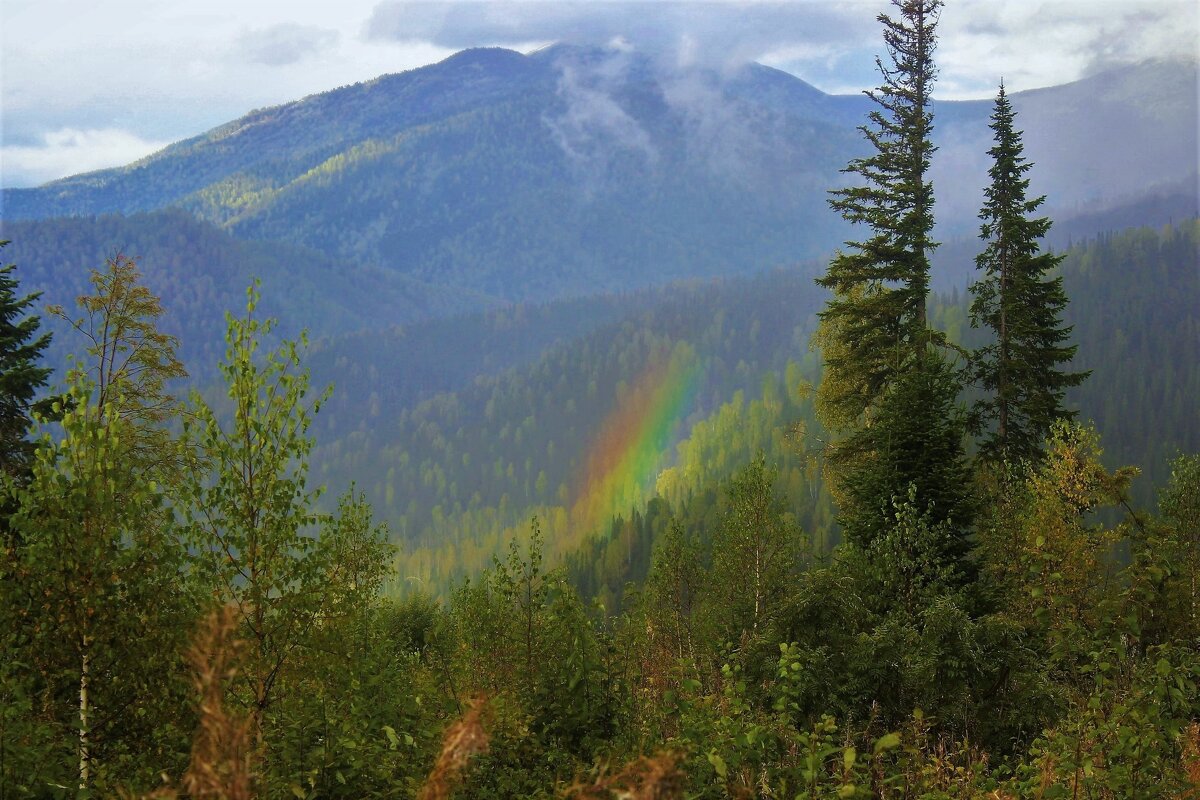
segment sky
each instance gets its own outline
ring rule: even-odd
[[[556,41],[619,45],[663,54],[681,66],[698,63],[722,68],[753,60],[788,71],[829,93],[856,92],[877,84],[873,58],[883,50],[876,16],[891,7],[887,0],[457,0],[434,2],[395,0],[0,0],[0,187],[31,186],[72,174],[125,164],[258,108],[435,62],[469,46],[502,46],[526,52]],[[991,97],[1001,76],[1011,92],[1065,83],[1116,65],[1163,57],[1196,58],[1200,49],[1200,4],[1190,0],[948,0],[939,25],[937,98],[956,99]]]

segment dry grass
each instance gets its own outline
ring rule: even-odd
[[[1183,751],[1181,759],[1184,775],[1190,785],[1181,796],[1181,800],[1200,800],[1200,723],[1193,722],[1184,732]]]
[[[237,610],[230,605],[207,616],[186,656],[195,674],[193,680],[199,696],[199,725],[193,737],[190,764],[181,781],[181,789],[167,787],[147,796],[147,800],[175,800],[181,796],[197,800],[252,800],[255,796],[253,731],[251,717],[230,711],[224,704],[225,687],[234,677],[242,642],[236,638]]]
[[[236,674],[236,665],[242,642],[236,639],[237,610],[230,605],[208,616],[188,654],[188,658],[195,673],[194,681],[200,697],[199,715],[200,725],[194,737],[190,765],[183,779],[183,790],[189,797],[216,800],[251,800],[254,795],[252,724],[250,717],[231,713],[224,705],[224,688]]]
[[[629,763],[618,772],[609,775],[603,768],[591,783],[584,784],[577,782],[566,790],[563,797],[579,800],[676,800],[683,797],[684,777],[679,768],[681,760],[677,754],[667,752],[650,757],[643,757]]]
[[[449,727],[443,737],[442,748],[434,767],[418,793],[419,800],[447,800],[462,778],[462,774],[471,758],[487,752],[489,745],[489,736],[483,724],[487,706],[485,698],[480,697],[469,702],[467,710],[460,719]]]

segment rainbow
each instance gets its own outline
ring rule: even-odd
[[[607,417],[587,454],[571,512],[572,527],[579,532],[595,532],[612,517],[644,502],[647,489],[653,485],[680,425],[693,408],[700,383],[701,366],[692,349],[685,344],[679,344],[671,352],[652,357],[647,367],[618,399],[617,406]]]

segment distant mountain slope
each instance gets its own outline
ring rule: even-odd
[[[361,267],[294,244],[243,241],[178,209],[123,217],[118,215],[11,222],[0,224],[0,238],[13,240],[0,254],[4,263],[16,263],[22,291],[43,291],[42,303],[56,303],[75,313],[75,297],[91,291],[88,274],[118,252],[137,258],[148,287],[162,298],[165,312],[162,328],[180,338],[184,361],[198,378],[208,374],[224,351],[225,311],[239,312],[245,305],[245,291],[253,278],[262,280],[262,312],[281,320],[281,333],[293,336],[306,327],[314,337],[344,333],[370,326],[440,317],[462,309],[495,304],[489,298],[422,284],[396,272]],[[47,354],[48,364],[65,365],[65,355],[81,345],[68,331],[59,330]],[[56,322],[45,317],[46,324],[55,330]]]
[[[1061,220],[1129,205],[1147,195],[1161,195],[1186,186],[1193,198],[1200,197],[1198,174],[1200,114],[1199,62],[1193,61],[1154,61],[1108,70],[1069,84],[1011,94],[1019,128],[1024,131],[1025,154],[1036,166],[1030,174],[1032,193],[1048,195],[1046,209]],[[939,104],[934,108],[943,131],[937,135],[941,149],[932,172],[941,215],[949,211],[953,216],[978,208],[988,166],[987,150],[992,144],[991,131],[985,127],[991,104]],[[1149,220],[1137,220],[1126,224],[1145,224]]]
[[[437,121],[528,88],[519,73],[530,71],[523,56],[506,50],[466,51],[433,67],[388,75],[272,108],[257,110],[201,135],[177,143],[128,166],[65,178],[36,189],[5,191],[4,214],[8,219],[154,210],[179,203],[184,197],[247,169],[267,173],[276,178],[291,179],[359,142]]]
[[[831,97],[790,75],[753,64],[725,75],[701,69],[665,68],[651,56],[558,45],[527,56],[500,49],[467,50],[437,64],[252,113],[134,164],[3,194],[6,220],[182,208],[241,239],[296,243],[352,263],[384,268],[429,283],[521,301],[659,284],[682,277],[740,274],[822,255],[841,242],[847,230],[825,205],[826,190],[843,179],[839,171],[863,146],[857,130],[870,105],[864,96]],[[1033,189],[1051,194],[1048,208],[1095,214],[1196,174],[1196,63],[1149,63],[1013,96],[1036,169]],[[985,179],[989,102],[936,103],[934,179],[944,236],[972,231]]]
[[[637,398],[670,397],[681,383],[690,382],[686,400],[669,414],[658,449],[639,454],[639,483],[608,499],[613,513],[625,513],[660,489],[678,497],[728,475],[759,449],[788,454],[789,425],[800,419],[817,435],[809,402],[798,391],[801,380],[816,381],[820,358],[807,347],[820,301],[803,269],[792,270],[657,291],[658,301],[555,347],[529,363],[413,404],[388,391],[428,359],[420,350],[428,339],[416,325],[406,336],[381,339],[390,358],[377,360],[362,351],[362,335],[327,342],[313,360],[315,380],[337,379],[333,364],[355,373],[345,397],[326,406],[333,418],[318,421],[321,443],[314,455],[314,474],[337,490],[355,479],[424,572],[445,578],[486,564],[502,534],[538,513],[549,529],[577,541],[594,531],[577,519],[581,498],[587,498],[596,453],[608,453],[643,427],[656,401],[638,405]],[[1083,419],[1094,419],[1103,437],[1110,465],[1135,464],[1147,475],[1136,487],[1138,500],[1149,503],[1175,452],[1200,452],[1200,270],[1200,222],[1193,220],[1167,228],[1126,231],[1073,247],[1062,267],[1070,303],[1065,322],[1075,326],[1079,368],[1095,370],[1091,379],[1068,397]],[[973,342],[964,295],[939,297],[933,304],[933,319],[957,341]],[[550,341],[538,328],[563,324],[552,305],[515,327],[525,339]],[[697,370],[687,381],[673,379],[663,364],[681,358]],[[790,476],[788,480],[816,497],[822,491],[815,475]],[[679,457],[691,458],[688,468],[654,479]],[[830,519],[827,505],[807,507],[812,520]],[[692,440],[687,453],[677,453],[674,444],[685,436]],[[579,317],[593,316],[584,309],[590,300],[570,304]],[[481,328],[464,324],[463,337]],[[494,321],[481,327],[500,332]]]

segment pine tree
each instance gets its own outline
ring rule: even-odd
[[[1090,374],[1065,372],[1063,366],[1073,358],[1077,347],[1065,345],[1072,329],[1060,322],[1067,300],[1060,277],[1046,277],[1064,257],[1040,251],[1039,243],[1051,226],[1050,218],[1029,216],[1045,201],[1044,195],[1027,201],[1028,173],[1032,166],[1023,156],[1022,133],[1014,128],[1015,112],[1001,83],[990,124],[996,144],[989,152],[994,162],[989,172],[991,181],[981,213],[981,236],[988,244],[975,262],[984,275],[972,287],[971,319],[973,327],[986,326],[994,332],[996,340],[974,353],[972,374],[988,394],[973,407],[972,419],[977,430],[989,430],[980,446],[981,458],[990,461],[1036,460],[1054,421],[1074,416],[1062,406],[1065,389],[1079,385]]]
[[[40,317],[27,313],[40,296],[39,292],[18,298],[16,294],[18,282],[14,274],[15,263],[0,267],[0,471],[15,476],[26,472],[30,461],[33,446],[25,439],[30,423],[30,411],[37,391],[45,386],[51,369],[37,365],[51,339],[49,332],[38,335]],[[0,241],[1,248],[9,241]]]
[[[945,337],[929,328],[926,313],[933,220],[933,193],[927,174],[932,151],[930,93],[936,72],[932,59],[941,0],[892,0],[899,11],[898,19],[880,15],[891,66],[877,59],[884,85],[868,94],[878,105],[861,131],[875,152],[851,162],[844,172],[858,174],[864,185],[834,191],[831,206],[853,224],[868,226],[871,235],[838,253],[819,283],[835,293],[823,311],[816,341],[822,348],[826,366],[817,400],[819,414],[827,427],[843,434],[831,453],[841,520],[846,538],[867,552],[895,523],[895,502],[907,500],[921,516],[945,533],[937,574],[964,574],[971,514],[962,447],[963,423],[956,407],[959,385],[938,347]]]
[[[973,515],[968,495],[969,475],[962,444],[964,425],[956,401],[959,385],[953,370],[944,359],[930,358],[924,367],[899,376],[880,403],[870,425],[850,438],[860,456],[844,464],[842,510],[840,517],[846,538],[868,552],[896,523],[895,507],[902,501],[912,505],[930,526],[938,527],[948,533],[935,557],[937,574],[957,573],[960,578],[970,575],[966,529]]]
[[[927,173],[932,153],[930,95],[936,72],[932,59],[941,0],[892,0],[899,11],[899,20],[880,14],[891,67],[876,59],[883,81],[881,88],[866,93],[878,106],[860,130],[875,152],[854,160],[842,171],[859,175],[864,185],[834,190],[830,205],[852,224],[867,226],[872,234],[864,240],[848,242],[849,251],[839,251],[818,283],[835,293],[822,313],[819,337],[827,363],[818,403],[827,421],[840,428],[851,427],[876,404],[895,376],[923,360],[934,337],[926,322],[930,251],[938,245],[932,240],[933,192]]]

